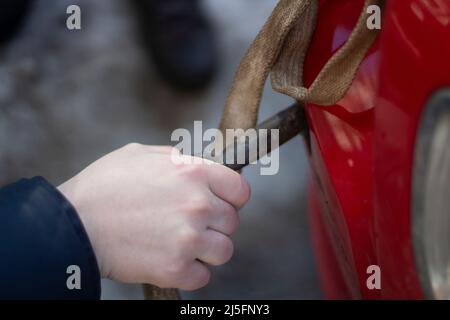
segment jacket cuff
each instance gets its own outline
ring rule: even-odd
[[[0,208],[4,211],[0,215],[0,221],[7,231],[0,235],[3,244],[0,244],[0,255],[8,260],[6,264],[0,264],[0,278],[4,284],[0,290],[0,295],[6,298],[31,299],[99,299],[101,290],[99,269],[91,243],[76,210],[62,194],[42,177],[37,177],[30,179],[24,179],[0,190]],[[4,274],[10,274],[13,269],[11,278],[4,280]]]

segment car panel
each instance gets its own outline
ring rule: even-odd
[[[383,27],[380,37],[367,54],[349,91],[337,105],[329,107],[307,105],[306,109],[310,128],[310,160],[313,171],[313,183],[310,189],[310,211],[317,256],[325,292],[329,298],[340,298],[339,292],[345,292],[342,297],[371,299],[388,298],[404,298],[419,299],[423,297],[415,265],[411,237],[410,207],[412,163],[418,120],[425,101],[434,90],[450,82],[450,72],[444,68],[450,55],[450,42],[443,39],[450,39],[450,2],[426,1],[387,1],[383,14]],[[305,64],[305,84],[309,85],[328,59],[348,37],[356,22],[363,6],[363,1],[347,0],[321,0],[317,28]],[[368,277],[367,268],[371,265],[377,265],[381,267],[382,290],[369,290],[366,283]],[[324,244],[317,244],[325,238],[333,250],[335,264]],[[430,35],[444,41],[430,41]],[[336,268],[339,268],[340,280],[336,278]],[[336,290],[337,283],[341,283],[341,288]]]

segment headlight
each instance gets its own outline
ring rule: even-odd
[[[429,100],[423,112],[420,122],[415,155],[413,177],[412,214],[413,240],[417,267],[422,286],[427,299],[450,299],[450,89],[442,89]]]

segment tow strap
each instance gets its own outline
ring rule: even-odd
[[[270,74],[273,89],[297,100],[298,104],[310,103],[322,106],[329,106],[334,105],[343,98],[352,83],[357,71],[367,52],[374,42],[379,32],[378,29],[368,29],[367,24],[370,15],[368,8],[373,5],[383,6],[384,0],[365,0],[363,10],[355,27],[346,43],[333,54],[309,87],[305,87],[303,81],[303,71],[304,63],[316,25],[319,5],[319,0],[280,0],[269,18],[243,58],[235,76],[224,110],[219,129],[225,134],[226,129],[242,129],[247,130],[256,126],[259,107],[265,83]],[[165,299],[180,299],[177,290],[171,289],[161,289],[145,284],[145,296],[146,300]],[[291,106],[290,113],[296,115],[304,113],[293,113]]]
[[[329,59],[309,88],[305,87],[303,83],[303,67],[307,52],[315,29],[319,4],[319,0],[280,0],[270,17],[248,50],[241,62],[232,85],[225,107],[220,126],[220,130],[231,129],[248,129],[255,126],[263,89],[267,79],[271,74],[272,86],[274,90],[287,95],[300,102],[326,106],[334,105],[344,96],[350,86],[363,59],[379,33],[378,29],[370,30],[367,26],[367,21],[370,16],[367,9],[373,5],[381,6],[384,0],[365,0],[364,7],[359,19],[347,42]]]

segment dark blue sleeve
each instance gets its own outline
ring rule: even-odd
[[[30,179],[25,179],[0,189],[0,299],[100,299],[100,276],[95,254],[81,221],[72,205],[68,202],[60,192],[41,177]],[[80,273],[68,270],[69,266],[78,266]],[[73,288],[76,283],[80,284],[81,289]],[[70,285],[72,291],[67,287],[68,277]],[[76,276],[80,275],[78,283]]]

